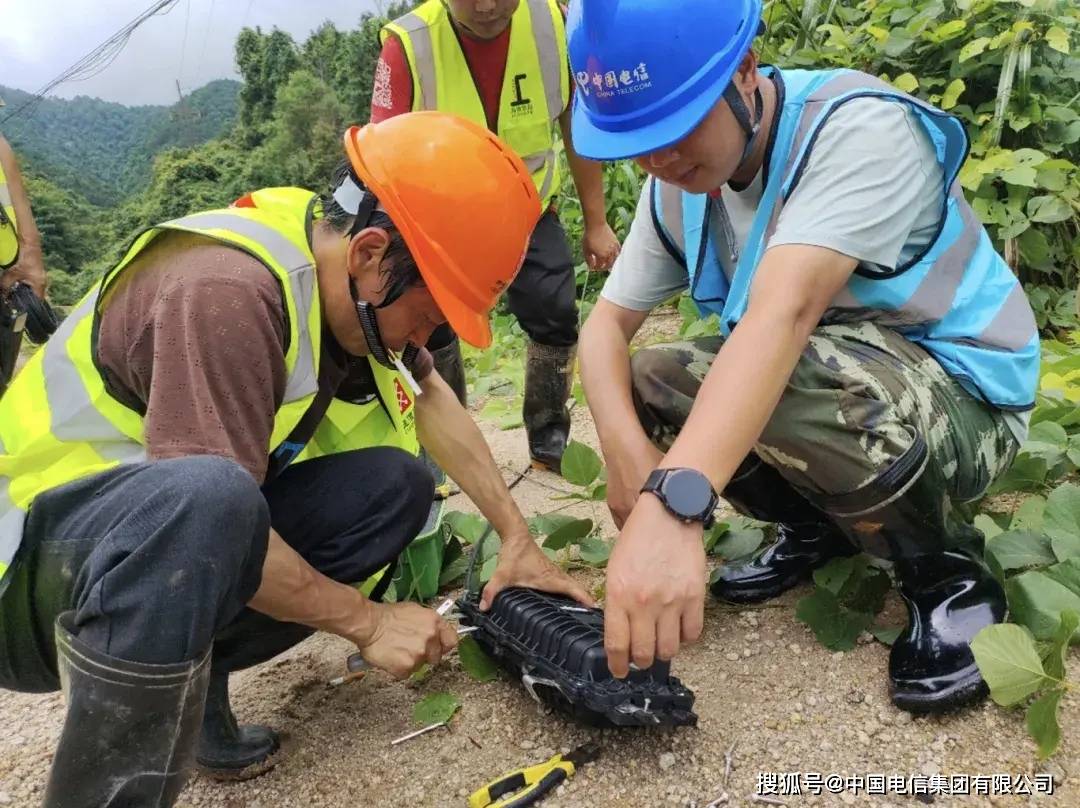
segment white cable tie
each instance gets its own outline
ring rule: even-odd
[[[399,373],[403,376],[410,387],[417,396],[421,396],[423,391],[411,373],[401,360],[396,353],[388,351],[389,356]]]

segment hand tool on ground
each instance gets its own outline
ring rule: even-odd
[[[596,742],[588,742],[569,753],[556,755],[543,763],[510,772],[474,792],[469,799],[469,808],[520,808],[536,804],[571,776],[583,765],[594,760],[599,756],[600,748]]]

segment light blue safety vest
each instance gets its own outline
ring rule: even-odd
[[[723,335],[728,336],[747,309],[752,281],[783,207],[801,177],[820,127],[841,104],[859,97],[877,97],[911,105],[933,144],[945,175],[940,230],[923,253],[902,266],[877,271],[859,266],[824,314],[821,324],[872,321],[893,329],[925,348],[966,390],[1001,409],[1021,411],[1034,407],[1041,350],[1034,316],[1021,285],[994,249],[987,233],[967,203],[956,177],[967,155],[969,142],[960,120],[894,88],[873,76],[852,70],[780,71],[786,94],[777,129],[765,188],[747,239],[731,278],[724,275],[708,221],[714,205],[707,194],[690,194],[656,180],[652,185],[652,213],[662,237],[687,266],[692,297],[704,314],[717,313]]]

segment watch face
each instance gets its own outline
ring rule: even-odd
[[[697,517],[709,508],[712,498],[712,488],[707,478],[698,472],[687,469],[679,469],[669,475],[663,487],[663,492],[669,506],[675,512],[688,518]]]

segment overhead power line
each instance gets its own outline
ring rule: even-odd
[[[170,12],[177,4],[179,0],[158,0],[119,30],[33,94],[31,98],[11,111],[0,123],[4,123],[22,114],[27,114],[52,90],[63,83],[86,80],[98,74],[109,66],[121,53],[135,30],[153,16]]]

